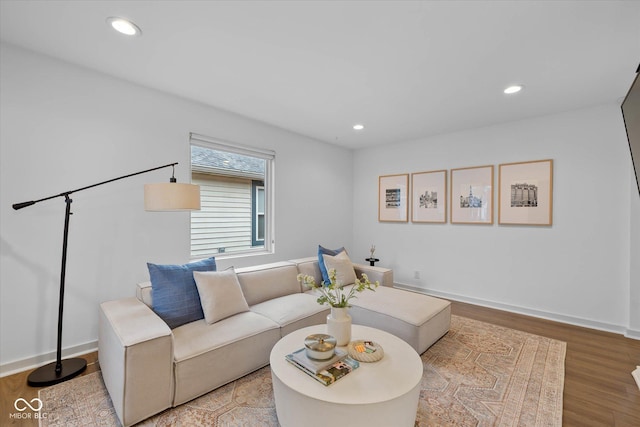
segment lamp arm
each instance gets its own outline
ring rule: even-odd
[[[37,200],[13,204],[13,208],[16,210],[27,207],[42,201],[58,197],[64,197],[66,202],[65,219],[63,239],[60,284],[57,338],[56,357],[56,361],[41,367],[31,372],[27,379],[27,383],[32,386],[41,386],[52,385],[69,379],[83,372],[86,368],[86,360],[79,358],[73,358],[62,360],[62,337],[63,315],[65,284],[69,223],[71,212],[71,206],[72,200],[69,196],[70,194],[122,179],[168,167],[177,165],[177,162],[133,173],[97,183]]]
[[[35,204],[43,201],[58,197],[66,197],[73,193],[88,189],[119,180],[138,175],[146,173],[164,168],[177,165],[178,162],[173,163],[133,173],[111,179],[87,186],[73,190],[64,192],[54,195],[33,201],[29,201],[13,204],[12,206],[14,210],[18,210]]]

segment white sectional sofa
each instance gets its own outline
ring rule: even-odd
[[[322,279],[317,258],[313,257],[237,269],[236,274],[249,309],[210,324],[203,319],[171,329],[151,308],[151,282],[138,285],[136,297],[101,303],[100,309],[99,346],[99,361],[103,377],[118,417],[124,426],[132,425],[168,408],[184,403],[269,364],[270,350],[280,338],[299,328],[324,323],[330,308],[317,304],[315,295],[300,285],[297,279],[299,273],[313,275],[319,284]],[[366,273],[372,282],[379,281],[382,286],[374,292],[364,292],[352,301],[351,315],[354,323],[379,328],[400,337],[422,353],[448,331],[450,323],[450,303],[444,300],[393,288],[393,271],[388,269],[354,264],[356,275]]]

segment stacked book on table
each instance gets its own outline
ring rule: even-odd
[[[359,362],[348,356],[347,352],[337,348],[333,357],[325,360],[318,360],[307,357],[305,347],[292,353],[285,356],[287,361],[319,382],[327,386],[348,374],[359,367]]]

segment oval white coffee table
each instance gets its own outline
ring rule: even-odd
[[[271,351],[270,360],[276,410],[279,422],[282,427],[298,427],[355,426],[414,426],[419,398],[423,367],[422,361],[416,351],[404,341],[391,334],[373,328],[357,325],[352,326],[352,341],[361,339],[373,341],[381,345],[384,350],[384,358],[378,362],[368,363],[361,362],[360,367],[329,386],[325,386],[307,375],[285,360],[285,355],[304,347],[304,339],[309,335],[317,333],[326,333],[326,325],[317,325],[295,331],[279,340]]]

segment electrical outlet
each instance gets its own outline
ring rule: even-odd
[[[417,269],[415,272],[414,270],[414,279],[420,279],[420,273]]]

